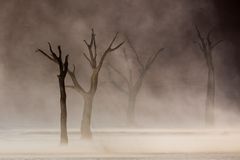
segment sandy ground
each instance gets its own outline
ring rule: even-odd
[[[238,160],[240,159],[240,155],[238,154],[160,154],[158,155],[145,155],[141,156],[139,155],[119,156],[81,156],[83,155],[77,156],[48,156],[50,155],[40,156],[29,155],[23,156],[7,156],[1,157],[0,155],[0,160]]]
[[[31,155],[44,156],[46,155],[51,156],[90,157],[116,157],[128,157],[132,155],[141,157],[150,156],[169,155],[169,153],[175,153],[170,156],[179,155],[184,155],[183,157],[191,153],[195,153],[194,155],[203,153],[206,154],[218,154],[235,155],[240,160],[240,134],[240,130],[197,130],[129,130],[106,130],[94,130],[94,132],[92,140],[82,140],[78,131],[74,130],[69,130],[69,144],[66,146],[59,145],[59,133],[55,130],[14,130],[0,131],[0,157],[7,156]]]

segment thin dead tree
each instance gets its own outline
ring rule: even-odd
[[[208,73],[207,90],[206,102],[205,115],[205,122],[207,126],[213,126],[214,124],[215,119],[214,112],[215,90],[215,74],[213,60],[213,50],[216,46],[222,42],[222,40],[219,40],[215,42],[214,43],[211,37],[213,32],[213,29],[209,31],[205,38],[203,35],[200,31],[198,27],[198,26],[195,25],[196,33],[197,31],[198,41],[195,43],[197,43],[201,51],[204,55],[208,69]]]
[[[134,47],[128,38],[127,39],[128,43],[135,56],[136,60],[137,61],[139,70],[138,76],[135,81],[133,75],[133,70],[130,66],[126,52],[126,50],[123,50],[123,54],[126,61],[127,61],[128,71],[128,76],[125,76],[121,71],[111,64],[109,62],[109,76],[111,79],[111,74],[110,69],[112,70],[119,75],[126,85],[128,87],[124,88],[123,89],[123,85],[120,86],[119,84],[112,79],[111,82],[114,86],[124,93],[127,94],[128,98],[127,117],[127,121],[128,125],[133,126],[135,123],[135,109],[136,99],[139,92],[142,86],[143,80],[147,72],[156,59],[159,54],[165,49],[163,48],[159,49],[158,51],[150,56],[145,63],[142,62],[140,58],[139,54]]]
[[[62,144],[66,144],[68,143],[67,124],[67,114],[66,97],[67,99],[65,88],[65,78],[68,71],[68,55],[65,56],[65,59],[63,63],[62,57],[62,53],[61,46],[58,46],[58,55],[54,52],[50,43],[48,43],[49,47],[50,54],[40,49],[36,49],[38,50],[36,51],[40,53],[50,60],[57,64],[59,68],[59,73],[58,78],[59,82],[60,94],[60,109],[61,107],[60,122],[61,129],[60,136],[60,143]]]
[[[88,50],[88,54],[84,53],[83,54],[85,58],[88,62],[92,70],[90,83],[90,87],[87,91],[81,86],[76,77],[75,72],[75,65],[72,71],[69,70],[68,72],[72,80],[73,84],[72,86],[67,86],[74,89],[83,97],[84,101],[83,115],[81,123],[81,134],[82,138],[91,138],[92,136],[91,127],[90,129],[91,124],[91,120],[92,108],[94,98],[98,85],[99,74],[104,62],[105,58],[111,53],[116,50],[124,44],[124,42],[122,42],[117,45],[113,47],[113,45],[117,38],[118,34],[117,32],[114,37],[110,43],[105,51],[101,54],[97,51],[96,36],[93,29],[92,28],[91,38],[89,44],[85,39],[84,41],[85,45],[86,45]],[[98,62],[98,56],[100,56]]]

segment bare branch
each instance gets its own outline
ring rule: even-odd
[[[109,63],[108,66],[114,71],[127,83],[129,83],[128,79],[120,72],[122,71],[120,71],[112,65]]]
[[[112,46],[116,39],[118,35],[118,32],[117,32],[111,42],[108,48],[107,49],[108,52],[111,52],[117,49],[122,45],[124,44],[124,41],[119,44],[115,47],[112,48]]]
[[[208,45],[208,46],[210,49],[212,45],[211,36],[214,30],[214,28],[212,28],[208,33],[206,38]]]
[[[39,49],[35,52],[39,52],[41,53],[46,57],[55,63],[58,64],[60,72],[61,73],[57,76],[60,77],[65,78],[66,75],[68,70],[68,59],[69,55],[67,55],[65,56],[65,60],[63,63],[62,56],[62,51],[60,46],[58,46],[58,50],[59,56],[56,55],[53,51],[50,43],[48,42],[50,53],[51,51],[52,56],[51,56],[42,50],[40,49]]]
[[[212,48],[211,46],[212,50],[214,48],[222,42],[223,42],[223,40],[219,40],[213,44],[212,43]]]
[[[88,50],[91,60],[93,60],[93,56],[91,46],[91,44],[89,44],[85,41],[87,40],[84,40],[85,43],[88,49]],[[91,41],[92,41],[92,40],[91,39]]]
[[[133,52],[135,55],[138,63],[143,70],[144,66],[140,59],[139,55],[136,50],[134,46],[132,44],[128,37],[126,35],[128,43],[131,48],[133,51]]]
[[[88,48],[90,57],[92,62],[94,60],[93,56],[94,57],[92,50],[93,43],[95,34],[94,35],[94,31],[92,28],[92,31],[90,43]]]
[[[36,52],[40,52],[41,53],[49,59],[54,62],[58,64],[59,64],[61,70],[60,74],[62,73],[63,76],[66,76],[67,72],[69,74],[71,78],[73,83],[74,89],[80,93],[80,94],[85,95],[86,93],[86,92],[81,86],[78,82],[76,78],[75,71],[75,65],[73,65],[73,70],[71,71],[68,67],[68,59],[69,55],[67,55],[66,54],[64,63],[62,62],[61,55],[62,53],[61,48],[62,47],[58,46],[59,56],[58,58],[57,56],[53,51],[50,43],[48,43],[50,52],[52,53],[52,56],[48,55],[47,53],[40,49],[37,49]]]
[[[96,43],[94,29],[92,29],[91,38],[89,45],[85,39],[84,41],[85,43],[88,49],[88,50],[90,57],[91,58],[87,58],[89,56],[87,56],[85,54],[85,56],[91,65],[93,69],[94,68],[96,67],[96,56],[97,58]]]
[[[114,37],[110,43],[109,47],[108,48],[108,49],[112,49],[111,48],[118,35],[118,32],[117,32]]]
[[[93,39],[94,53],[94,57],[93,57],[96,62],[97,53],[96,40],[96,35],[94,33]],[[92,29],[93,34],[94,32],[94,30]]]
[[[62,56],[62,52],[60,44],[58,47],[59,57],[60,60]]]
[[[128,94],[128,91],[127,90],[123,88],[123,86],[119,84],[115,81],[113,79],[111,75],[110,67],[107,67],[108,75],[109,75],[109,79],[111,79],[111,81],[110,81],[117,89],[126,94]]]
[[[84,57],[85,57],[92,67],[92,62],[91,61],[85,53],[83,52]]]
[[[124,41],[120,43],[120,44],[113,48],[111,48],[110,52],[111,50],[111,52],[117,49],[122,46],[125,42]]]
[[[54,62],[57,63],[57,61],[52,57],[42,50],[41,49],[37,49],[36,52],[40,52],[41,53],[49,59]]]
[[[206,46],[205,41],[202,35],[201,34],[201,33],[197,25],[195,25],[195,28],[197,32],[197,35],[200,41],[201,47],[202,48],[204,49],[202,50],[206,50]]]
[[[201,42],[194,42],[197,43],[200,49],[203,53],[205,58],[207,58],[207,54],[205,50],[203,49],[201,44],[199,43]]]
[[[159,54],[161,52],[165,49],[163,48],[160,49],[154,54],[150,57],[149,58],[147,61],[147,62],[144,68],[146,72],[148,70],[155,60]]]
[[[113,44],[117,37],[118,33],[116,33],[116,34],[111,42],[109,46],[105,51],[100,59],[99,63],[97,67],[98,68],[98,72],[99,72],[103,64],[104,59],[106,58],[107,54],[112,52],[117,49],[124,44],[124,41],[120,43],[120,44],[113,48],[112,47]]]
[[[117,89],[126,94],[130,93],[129,92],[121,86],[119,85],[121,84],[119,84],[113,80],[111,82]]]
[[[84,41],[87,47],[89,47],[89,45],[85,39]]]
[[[71,75],[75,76],[75,65],[73,65],[73,70],[71,71],[68,67],[68,72],[71,77],[73,77]]]
[[[214,43],[212,42],[211,37],[212,34],[214,30],[214,28],[211,29],[207,34],[206,39],[202,38],[204,37],[202,36],[200,31],[196,25],[195,26],[197,33],[197,35],[200,41],[199,43],[198,41],[198,44],[202,52],[204,52],[204,54],[207,54],[207,52],[211,52],[212,48],[213,50],[215,46],[216,47],[217,45],[223,41],[224,40],[220,40]]]
[[[64,69],[63,67],[64,70],[63,71],[65,76],[67,74],[68,68],[68,59],[69,55],[67,55],[65,56]]]
[[[93,28],[91,29],[92,33],[91,35],[90,46],[94,45],[93,44],[95,35],[94,33],[94,29]]]
[[[52,49],[51,44],[52,43],[48,42],[50,52],[53,53],[54,53]]]
[[[58,60],[58,58],[54,51],[53,50],[51,45],[49,41],[48,43],[49,47],[49,49],[54,59]]]
[[[70,76],[72,80],[74,87],[75,90],[81,94],[84,95],[86,94],[86,92],[78,82],[75,74],[75,64],[74,67],[72,71],[69,69],[68,68],[68,73]]]
[[[195,25],[195,28],[197,32],[198,37],[201,39],[203,39],[203,38],[199,29],[197,25]]]

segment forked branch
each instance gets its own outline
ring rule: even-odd
[[[203,51],[205,55],[207,52],[211,52],[217,45],[223,41],[224,40],[218,40],[215,42],[214,43],[212,39],[211,38],[211,37],[213,33],[214,29],[211,29],[207,34],[206,38],[203,36],[199,29],[197,25],[195,25],[195,27],[199,41],[196,42],[201,50],[202,51]]]
[[[89,44],[85,39],[84,42],[86,45],[88,49],[89,57],[84,53],[83,53],[85,58],[87,59],[90,64],[92,68],[96,68],[96,60],[97,56],[96,45],[96,41],[95,36],[96,36],[93,29],[92,28],[91,38]]]
[[[93,69],[97,68],[98,72],[99,72],[102,66],[103,62],[107,55],[108,54],[119,48],[125,42],[122,42],[114,47],[113,46],[113,45],[117,38],[118,34],[117,32],[114,37],[110,43],[108,47],[103,53],[103,54],[100,59],[99,63],[97,65],[97,57],[98,55],[96,41],[96,36],[93,29],[92,28],[91,38],[89,44],[85,39],[84,42],[88,49],[88,55],[85,53],[83,53],[84,56],[87,60]]]
[[[129,36],[126,36],[127,40],[127,41],[129,45],[136,57],[136,59],[138,63],[143,70],[144,66],[140,59],[139,55],[136,50],[135,48],[128,37]]]
[[[79,83],[76,77],[75,70],[75,65],[73,65],[73,69],[72,72],[69,68],[68,70],[68,74],[69,74],[71,78],[73,83],[73,87],[71,88],[73,88],[82,95],[85,95],[87,93]]]
[[[110,43],[108,47],[104,52],[101,58],[100,59],[99,63],[97,67],[98,68],[98,72],[99,72],[107,55],[112,52],[119,48],[120,47],[124,44],[124,41],[120,43],[114,47],[113,46],[114,43],[117,38],[118,34],[117,32],[114,37]]]
[[[162,48],[160,49],[155,53],[151,56],[149,57],[144,67],[144,72],[146,72],[150,67],[153,63],[157,57],[164,49],[165,48]]]
[[[35,51],[40,53],[50,60],[59,65],[60,71],[60,76],[64,76],[65,77],[67,73],[68,69],[68,55],[65,56],[65,59],[63,63],[62,58],[62,52],[60,44],[58,47],[58,55],[54,52],[50,43],[51,42],[48,42],[49,50],[51,54],[49,54],[44,51],[40,49],[38,49]]]

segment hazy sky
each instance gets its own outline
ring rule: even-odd
[[[81,52],[86,49],[83,42],[84,39],[89,39],[90,29],[94,28],[97,35],[97,43],[99,50],[103,51],[115,33],[119,31],[119,42],[128,36],[139,53],[143,62],[150,55],[162,47],[167,48],[157,59],[145,79],[143,87],[137,101],[136,117],[139,125],[144,127],[201,126],[203,122],[203,118],[207,72],[205,60],[203,55],[194,43],[197,38],[194,28],[194,24],[198,25],[203,32],[207,32],[210,28],[215,28],[213,40],[224,39],[223,43],[214,50],[214,61],[216,72],[216,93],[217,119],[219,124],[236,124],[239,119],[240,73],[238,48],[239,40],[239,29],[234,26],[238,26],[234,4],[225,5],[224,1],[204,0],[121,0],[43,0],[39,1],[27,0],[0,0],[0,74],[0,89],[0,127],[19,127],[24,126],[39,127],[58,126],[59,112],[59,95],[57,77],[57,67],[40,54],[35,53],[36,48],[47,49],[47,42],[52,42],[54,46],[62,45],[64,54],[70,54],[70,64],[76,64],[78,80],[87,88],[89,77],[89,67]],[[93,127],[122,126],[126,123],[126,110],[127,98],[109,83],[104,67],[100,79],[103,83],[97,92],[93,108]],[[83,103],[80,95],[68,89],[69,126],[79,128]],[[124,73],[126,64],[121,57],[122,51],[125,47],[134,68],[136,62],[133,58],[131,50],[126,43],[122,48],[108,57],[107,61],[112,63]],[[68,78],[67,83],[71,83]]]

